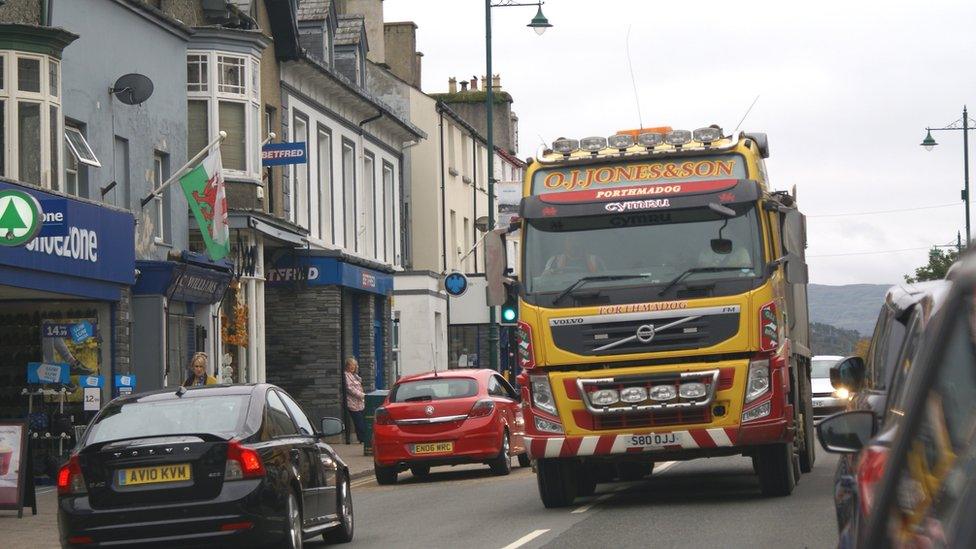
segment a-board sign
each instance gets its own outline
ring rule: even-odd
[[[16,510],[21,517],[25,505],[34,507],[34,514],[36,514],[36,507],[32,472],[29,466],[27,447],[27,424],[22,421],[0,421],[0,510]]]

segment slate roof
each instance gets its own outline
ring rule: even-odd
[[[323,20],[328,17],[330,9],[331,0],[300,0],[297,17],[299,21],[307,21]]]
[[[364,30],[364,15],[345,15],[339,15],[336,35],[334,41],[335,46],[352,45],[359,45],[361,40],[365,39]]]

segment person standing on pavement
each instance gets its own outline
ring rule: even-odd
[[[357,438],[360,443],[365,442],[365,422],[364,418],[365,398],[365,393],[362,386],[362,381],[358,373],[358,361],[353,357],[348,357],[345,362],[346,407],[352,419],[356,433]]]
[[[192,357],[190,363],[190,372],[183,384],[184,387],[199,385],[213,385],[218,383],[214,376],[207,374],[206,370],[208,359],[208,355],[204,352],[197,352]]]

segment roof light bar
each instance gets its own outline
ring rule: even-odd
[[[624,150],[634,145],[634,140],[633,136],[626,134],[617,134],[609,137],[607,141],[610,147],[620,150]]]
[[[637,139],[638,144],[648,148],[652,148],[663,143],[664,141],[664,134],[653,132],[646,132],[639,135]]]
[[[587,137],[580,140],[580,148],[594,154],[607,147],[607,141],[605,137],[599,136],[590,136],[592,137]]]
[[[694,130],[693,135],[694,140],[705,144],[709,144],[722,138],[722,133],[719,128],[707,127]]]
[[[692,132],[687,130],[674,130],[665,135],[665,142],[670,145],[678,147],[688,143],[692,140]]]
[[[553,151],[564,155],[568,155],[579,149],[579,141],[574,139],[558,139],[552,144]]]

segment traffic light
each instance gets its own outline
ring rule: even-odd
[[[516,285],[512,284],[505,284],[505,302],[501,305],[500,312],[500,320],[499,324],[513,326],[517,324],[519,317],[519,298]]]

